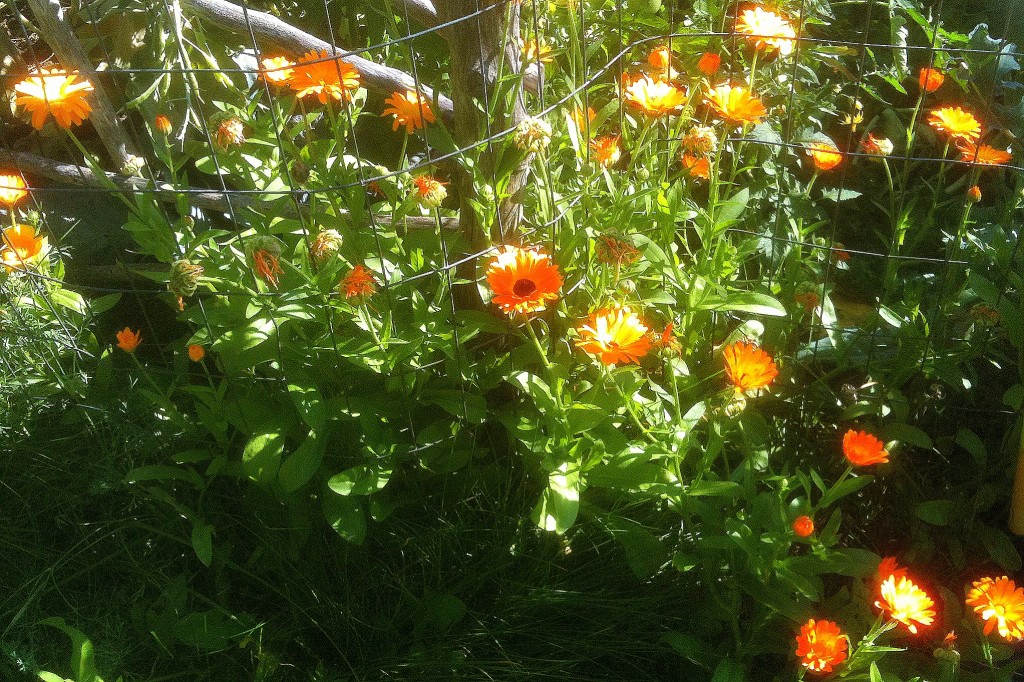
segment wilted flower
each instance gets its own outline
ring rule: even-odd
[[[911,580],[905,576],[898,579],[891,575],[882,582],[880,589],[880,599],[875,602],[875,606],[888,613],[892,619],[904,624],[912,634],[917,634],[919,626],[927,626],[932,624],[936,613],[932,608],[936,603],[917,585]]]
[[[812,158],[814,164],[817,169],[823,171],[831,170],[841,163],[843,159],[842,153],[833,145],[823,142],[812,142],[807,145],[807,152]]]
[[[752,95],[743,86],[733,86],[727,83],[708,90],[705,97],[705,101],[720,117],[737,125],[759,122],[768,113],[760,99]]]
[[[172,131],[172,124],[168,116],[161,114],[155,117],[154,122],[154,129],[158,132],[164,135],[169,135]]]
[[[800,537],[808,537],[814,532],[815,526],[812,518],[805,515],[803,515],[796,518],[792,524],[792,528],[795,534]]]
[[[737,341],[725,347],[723,351],[726,375],[738,392],[754,390],[766,387],[772,383],[778,374],[778,369],[773,359],[762,349],[753,343],[745,341]]]
[[[981,130],[981,125],[972,113],[966,111],[959,107],[943,107],[930,112],[928,122],[936,131],[947,134],[954,140],[965,140],[973,143],[978,140]]]
[[[830,673],[847,658],[848,641],[836,623],[828,621],[816,621],[810,618],[807,623],[801,626],[800,633],[796,638],[797,645],[796,654],[800,659],[800,664],[812,672],[823,673]]]
[[[715,74],[719,70],[721,63],[721,57],[716,53],[708,52],[703,53],[698,61],[697,66],[701,73],[709,77]]]
[[[418,204],[425,209],[432,210],[440,206],[447,196],[447,191],[443,182],[439,181],[428,175],[422,175],[414,178],[414,196]]]
[[[194,295],[198,287],[199,281],[205,269],[200,265],[195,264],[186,259],[181,259],[172,263],[168,285],[168,290],[176,297],[180,309],[184,309],[183,299]]]
[[[409,89],[404,93],[396,92],[386,99],[385,103],[391,105],[383,110],[382,116],[394,115],[393,130],[397,131],[400,126],[404,125],[408,134],[424,127],[426,123],[434,123],[436,119],[430,107],[427,99],[415,91]]]
[[[373,274],[369,269],[362,265],[357,265],[350,270],[342,280],[340,284],[340,289],[347,299],[364,299],[369,297],[376,291],[376,280]]]
[[[746,35],[755,45],[759,49],[777,49],[783,56],[792,53],[796,32],[784,17],[773,12],[764,10],[759,5],[745,10],[737,17],[736,26],[736,32]]]
[[[639,359],[648,353],[652,345],[647,333],[649,329],[629,307],[618,307],[598,311],[591,314],[587,323],[577,329],[581,339],[576,342],[578,347],[588,353],[596,356],[603,364],[610,365],[622,363],[639,363]]]
[[[205,358],[206,352],[205,348],[199,344],[190,344],[187,349],[188,356],[192,362],[200,362]]]
[[[343,238],[337,230],[331,229],[325,229],[318,233],[316,237],[310,246],[309,252],[312,261],[316,267],[321,267],[339,253],[343,242]]]
[[[821,300],[817,290],[821,287],[813,283],[804,283],[799,286],[794,294],[794,301],[802,305],[807,314],[812,312],[820,305]]]
[[[356,67],[340,58],[330,56],[326,50],[307,52],[295,66],[288,84],[300,98],[312,94],[316,95],[321,104],[326,104],[330,98],[340,102],[350,102],[359,85],[360,74]]]
[[[276,85],[286,85],[293,76],[295,63],[286,57],[282,56],[264,58],[261,62],[260,76],[269,83]]]
[[[519,42],[523,57],[523,61],[528,64],[537,62],[538,61],[542,64],[547,64],[553,61],[550,47],[534,38],[526,40],[520,39]]]
[[[552,129],[550,125],[542,119],[534,117],[528,117],[517,126],[514,136],[514,142],[517,148],[524,151],[538,153],[546,149],[551,139]]]
[[[15,102],[17,106],[21,106],[31,113],[31,123],[35,129],[41,130],[50,113],[61,128],[68,129],[73,125],[80,125],[88,116],[92,108],[86,100],[86,95],[95,89],[88,80],[81,79],[76,72],[68,72],[58,69],[39,69],[39,70],[34,74],[15,84],[14,89],[16,93]]]
[[[121,173],[129,177],[141,177],[142,171],[145,167],[146,163],[144,158],[130,154],[126,156],[124,163],[121,168]]]
[[[488,283],[493,292],[492,302],[509,315],[534,313],[544,310],[549,302],[557,301],[563,281],[557,265],[553,263],[548,255],[536,248],[521,248],[513,246],[504,246],[489,266],[486,274]]]
[[[861,144],[862,151],[867,154],[884,157],[890,156],[894,150],[894,146],[890,139],[877,137],[870,132]]]
[[[991,326],[997,324],[1000,319],[1000,312],[985,304],[981,303],[972,307],[969,313],[974,322],[980,326]]]
[[[920,87],[924,92],[929,93],[933,92],[939,88],[943,83],[945,78],[944,74],[939,70],[931,67],[927,67],[920,70],[918,82]]]
[[[25,181],[19,175],[7,174],[0,174],[0,203],[4,204],[9,207],[13,206],[19,201],[27,195],[27,191]]]
[[[847,460],[855,466],[867,466],[887,463],[889,454],[884,448],[884,444],[876,437],[864,431],[858,431],[851,429],[844,434],[843,443],[843,453]]]
[[[45,256],[48,250],[48,242],[46,236],[36,236],[34,227],[24,224],[16,224],[4,229],[0,246],[0,261],[9,270],[23,269],[38,264]]]
[[[975,582],[966,599],[966,605],[972,607],[985,624],[983,632],[986,636],[996,629],[1000,635],[1010,643],[1024,640],[1024,587],[1017,587],[1014,581],[1005,576],[997,578],[985,577]]]
[[[639,259],[641,255],[640,251],[630,244],[620,238],[610,235],[603,235],[597,238],[596,251],[598,260],[604,263],[619,266],[632,263]]]
[[[133,331],[127,326],[116,333],[117,344],[120,349],[128,353],[133,353],[141,343],[141,331]]]
[[[660,334],[655,334],[653,338],[653,342],[656,347],[667,350],[675,354],[680,354],[682,349],[679,341],[676,337],[674,331],[674,322],[669,322]]]
[[[956,145],[961,154],[961,160],[975,164],[992,166],[997,165],[1003,165],[1009,163],[1012,158],[1011,154],[1007,151],[998,149],[986,144],[977,145],[968,140],[958,140]]]
[[[281,246],[277,239],[263,235],[257,235],[249,238],[247,245],[254,270],[258,276],[264,280],[267,284],[276,287],[279,283],[279,275],[284,274],[278,260],[281,253]]]
[[[592,157],[597,164],[604,168],[609,168],[618,162],[621,157],[621,151],[618,144],[619,136],[602,136],[591,141],[590,145]]]
[[[717,135],[712,127],[695,125],[684,136],[681,141],[682,148],[691,154],[707,156],[715,152],[718,144],[718,140]]]
[[[645,75],[628,82],[625,74],[623,78],[624,91],[623,96],[626,101],[641,109],[648,115],[657,117],[679,112],[686,102],[686,94],[684,90],[668,82]]]
[[[244,122],[236,116],[223,112],[211,118],[211,123],[214,128],[214,141],[217,146],[222,149],[226,149],[231,146],[243,144],[246,139]]]

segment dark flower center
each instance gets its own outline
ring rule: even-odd
[[[513,286],[513,292],[516,296],[525,297],[530,295],[537,291],[537,286],[532,280],[526,279],[518,279]]]

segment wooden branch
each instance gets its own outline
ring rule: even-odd
[[[59,0],[27,0],[38,23],[38,31],[65,68],[74,69],[84,73],[92,73],[95,69],[64,16]],[[92,109],[89,118],[109,155],[119,169],[124,167],[131,157],[138,157],[130,138],[118,119],[117,111],[108,98],[98,78],[91,79],[94,90],[89,97]]]
[[[247,37],[250,29],[260,43],[268,47],[297,55],[313,50],[325,50],[330,54],[341,54],[342,50],[321,39],[311,35],[269,14],[241,7],[225,0],[181,0],[181,6],[196,16],[222,29]],[[396,91],[415,90],[417,85],[412,76],[398,69],[382,65],[356,55],[350,55],[341,58],[359,69],[362,82],[368,87],[384,94],[390,94]],[[448,121],[452,120],[454,108],[452,102],[448,97],[438,94],[437,103],[441,116]],[[421,83],[419,89],[425,96],[433,101],[434,91]]]
[[[26,175],[37,176],[74,186],[88,188],[107,188],[104,181],[96,177],[89,168],[60,162],[33,154],[0,148],[0,164],[13,166]],[[309,206],[301,204],[296,209],[296,202],[272,202],[245,195],[237,195],[215,191],[202,191],[185,193],[190,206],[217,213],[226,214],[237,213],[248,210],[290,218],[309,217]],[[120,191],[129,194],[152,187],[152,183],[148,180],[107,172],[104,177]],[[435,218],[428,216],[410,216],[396,222],[407,229],[436,229]],[[160,187],[152,191],[157,201],[174,204],[183,193],[169,187]],[[450,217],[441,219],[442,228],[446,230],[457,230],[460,226],[457,218]],[[378,216],[377,221],[391,227],[396,224],[386,216]]]
[[[431,0],[402,0],[402,4],[410,19],[420,24],[425,28],[434,28],[439,24],[436,10]],[[442,34],[446,31],[441,29]]]

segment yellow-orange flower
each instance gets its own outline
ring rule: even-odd
[[[776,49],[783,55],[787,55],[792,52],[796,35],[795,30],[784,17],[773,12],[764,10],[759,5],[745,10],[736,19],[736,32],[746,35],[754,43],[756,48],[769,50]]]
[[[218,117],[216,121],[217,125],[214,134],[214,141],[216,145],[222,149],[243,144],[246,140],[244,122],[236,116],[227,115]]]
[[[717,53],[709,52],[703,53],[698,61],[697,66],[701,73],[709,77],[715,74],[719,70],[721,63],[721,57]]]
[[[578,328],[580,338],[577,342],[578,347],[586,352],[596,356],[603,364],[610,365],[622,363],[639,363],[639,359],[648,353],[652,345],[648,333],[649,329],[628,306],[597,311],[591,314],[587,323]]]
[[[649,115],[657,117],[680,111],[686,102],[686,95],[684,90],[668,82],[644,75],[628,82],[624,75],[624,99]]]
[[[68,129],[73,125],[80,125],[88,116],[92,108],[86,100],[86,95],[95,89],[87,79],[81,79],[76,72],[68,72],[58,69],[43,69],[15,84],[14,89],[17,94],[15,100],[16,105],[21,106],[31,113],[31,123],[37,130],[42,129],[49,114],[53,115],[56,122],[61,128]]]
[[[154,127],[156,131],[164,135],[169,135],[172,131],[172,124],[168,116],[161,114],[154,117]]]
[[[262,59],[261,63],[260,76],[269,83],[276,85],[284,85],[288,83],[294,72],[295,63],[286,57],[281,56]]]
[[[188,356],[192,362],[200,362],[205,358],[206,352],[205,348],[199,344],[190,344],[187,349]]]
[[[973,583],[973,588],[969,591],[966,601],[985,623],[983,633],[988,636],[994,629],[998,629],[999,635],[1011,642],[1024,640],[1024,587],[1017,587],[1014,581],[1005,576],[997,578],[985,577]]]
[[[772,383],[779,373],[776,364],[769,354],[752,342],[742,341],[737,341],[724,348],[723,353],[726,374],[730,382],[735,386],[737,391],[743,391],[754,390],[766,387]]]
[[[708,158],[703,156],[697,156],[690,154],[683,154],[681,158],[682,165],[688,172],[691,177],[700,178],[706,180],[710,180],[710,162]]]
[[[978,140],[981,130],[981,125],[974,115],[959,107],[943,107],[929,112],[928,123],[937,131],[948,135],[955,140],[963,140],[974,142]]]
[[[340,58],[331,58],[326,50],[307,52],[295,66],[288,84],[295,91],[298,98],[314,94],[322,104],[326,104],[329,98],[339,101],[350,102],[359,85],[360,74],[356,67]]]
[[[833,169],[841,163],[843,159],[842,153],[834,146],[830,144],[822,142],[814,142],[807,145],[807,152],[812,158],[814,164],[817,169],[823,171],[827,171]]]
[[[812,518],[808,516],[803,515],[796,518],[792,524],[792,528],[795,534],[800,537],[809,537],[814,531],[815,526]]]
[[[918,82],[921,89],[925,92],[930,93],[935,91],[943,84],[945,77],[943,73],[939,70],[934,68],[927,67],[920,70]]]
[[[888,613],[890,617],[906,626],[911,633],[917,634],[919,626],[927,626],[932,624],[936,613],[932,608],[936,603],[917,585],[911,580],[905,576],[898,579],[891,575],[880,584],[880,600],[875,601],[875,606]]]
[[[834,666],[840,665],[847,657],[848,641],[836,623],[828,621],[816,621],[810,618],[807,623],[801,626],[800,634],[796,636],[797,647],[796,655],[801,659],[800,663],[812,672],[823,673],[829,673],[833,671]]]
[[[578,107],[573,109],[571,114],[571,118],[576,127],[578,132],[582,135],[590,135],[590,125],[596,117],[596,113],[592,107],[587,107],[585,114],[583,109]]]
[[[741,86],[733,86],[727,83],[708,90],[705,96],[705,102],[716,112],[719,117],[738,125],[758,122],[768,114],[761,100],[754,96],[745,88]]]
[[[274,253],[272,249],[259,248],[252,251],[253,267],[257,275],[261,278],[269,285],[276,287],[279,283],[279,275],[284,274],[279,262],[279,253]]]
[[[363,299],[367,298],[375,292],[376,288],[376,280],[373,274],[369,269],[362,265],[357,265],[351,269],[341,281],[340,288],[346,297],[350,299],[354,298]]]
[[[590,146],[593,160],[599,165],[604,168],[609,168],[619,161],[621,157],[621,151],[618,144],[619,136],[602,136],[591,141]]]
[[[550,47],[534,38],[526,40],[520,39],[519,42],[523,57],[523,61],[527,64],[534,63],[538,61],[542,64],[547,64],[553,61]]]
[[[120,349],[128,353],[133,353],[141,343],[141,331],[133,331],[127,326],[116,333],[117,344]]]
[[[34,227],[23,224],[17,224],[4,229],[0,246],[0,261],[8,270],[23,269],[38,263],[45,257],[48,245],[47,238],[43,236],[36,236]]]
[[[978,185],[974,185],[968,189],[967,193],[968,201],[971,203],[979,203],[982,198],[982,191]]]
[[[875,464],[888,463],[888,453],[884,448],[884,444],[876,437],[864,431],[858,431],[851,429],[845,433],[843,440],[843,451],[846,458],[851,464],[858,466],[869,466]]]
[[[660,46],[654,48],[649,54],[647,60],[650,65],[656,69],[661,70],[665,70],[670,67],[671,63],[672,54],[667,46]]]
[[[1013,156],[1007,151],[998,149],[986,144],[977,145],[969,140],[958,140],[956,145],[961,154],[961,160],[981,165],[1003,165],[1009,163]]]
[[[10,174],[0,174],[0,202],[11,207],[27,195],[26,185],[21,176]]]
[[[880,562],[877,569],[877,578],[880,583],[892,575],[897,580],[906,576],[907,572],[905,568],[900,567],[895,557],[885,557]]]
[[[521,248],[513,246],[505,246],[499,252],[497,256],[490,264],[486,273],[488,284],[494,293],[492,302],[509,315],[534,313],[544,310],[549,302],[557,301],[563,281],[557,265],[553,263],[548,255],[536,248]]]
[[[429,101],[417,92],[412,90],[408,90],[404,93],[396,92],[386,99],[385,103],[391,105],[383,110],[381,116],[394,115],[393,130],[397,131],[401,125],[405,125],[408,134],[424,127],[426,123],[433,123],[436,119],[429,105]]]

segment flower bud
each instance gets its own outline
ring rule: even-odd
[[[541,152],[546,149],[551,139],[552,131],[551,125],[539,118],[529,117],[521,122],[516,129],[514,140],[516,146],[521,150],[529,152]]]
[[[341,234],[333,229],[328,229],[320,232],[313,241],[310,247],[310,256],[313,262],[316,267],[321,267],[338,254],[342,246],[343,240]]]
[[[142,177],[142,170],[146,164],[143,158],[133,155],[128,155],[121,169],[121,174],[131,177]]]
[[[172,263],[167,289],[178,299],[179,308],[183,309],[183,299],[192,296],[197,290],[199,280],[205,270],[201,265],[195,264],[186,259],[181,259]]]
[[[982,193],[979,186],[973,185],[967,192],[967,197],[969,202],[973,204],[980,202],[982,198]]]
[[[418,204],[425,209],[431,210],[439,207],[447,196],[447,191],[443,183],[427,175],[423,175],[414,179],[415,188],[413,193]]]

